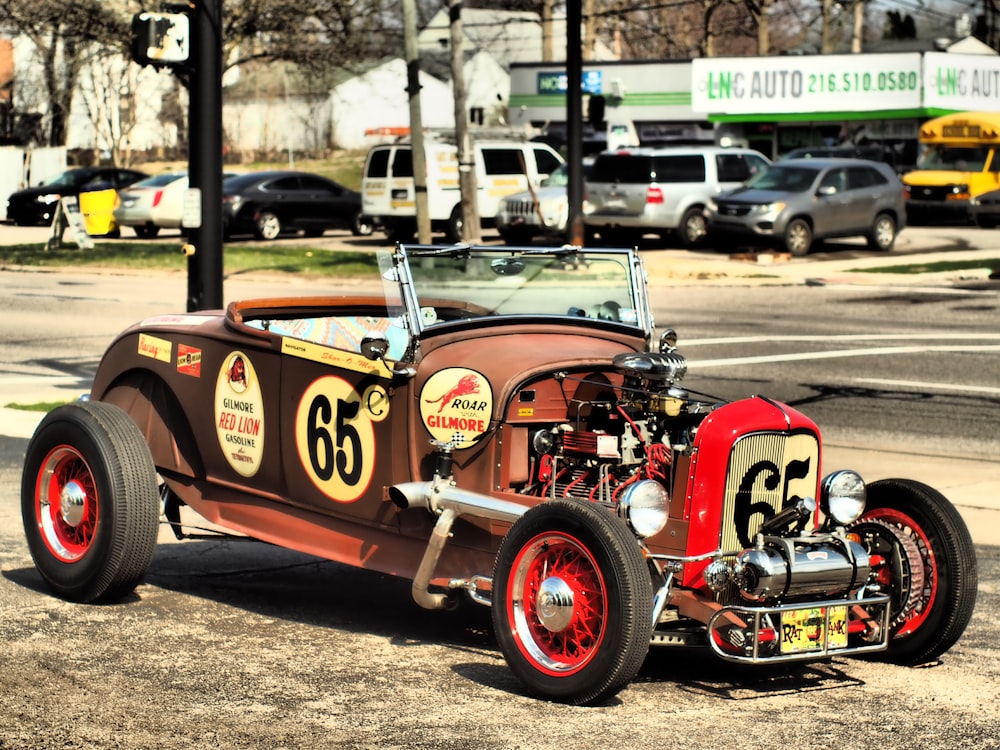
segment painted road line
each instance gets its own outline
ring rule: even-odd
[[[1000,388],[980,386],[971,386],[946,383],[939,383],[873,378],[855,378],[854,382],[929,390],[928,389],[947,391],[991,394],[1000,394]]]
[[[928,345],[924,346],[905,346],[850,349],[752,356],[702,360],[688,360],[688,371],[695,371],[704,368],[786,362],[872,356],[882,356],[906,354],[918,354],[932,352],[963,352],[967,353],[984,352],[1000,352],[1000,345],[975,346],[969,345]]]

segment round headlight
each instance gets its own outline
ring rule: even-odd
[[[821,499],[823,512],[839,524],[848,525],[858,519],[864,511],[866,502],[866,489],[864,481],[858,473],[848,470],[841,470],[826,476],[821,483]]]
[[[642,538],[651,537],[663,530],[667,523],[669,507],[669,498],[665,489],[660,483],[652,480],[642,480],[629,485],[623,492],[619,501],[618,512],[636,535]]]

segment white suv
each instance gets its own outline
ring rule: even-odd
[[[759,152],[750,149],[707,146],[638,148],[601,153],[596,159],[586,185],[589,212],[584,217],[588,235],[599,234],[603,243],[634,245],[643,234],[655,233],[665,236],[675,232],[685,248],[698,245],[705,237],[704,210],[709,198],[723,191],[736,188],[754,174],[767,168],[771,162]]]

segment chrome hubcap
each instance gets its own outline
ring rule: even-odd
[[[572,589],[561,577],[549,577],[543,581],[536,596],[536,608],[538,619],[545,628],[552,632],[559,632],[565,629],[572,620],[574,609],[574,597]]]
[[[71,527],[78,527],[85,515],[86,493],[80,484],[75,480],[67,483],[60,492],[60,514],[64,523]]]

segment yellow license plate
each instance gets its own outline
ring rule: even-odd
[[[848,615],[847,606],[839,605],[827,608],[822,607],[794,610],[782,613],[781,628],[781,652],[786,654],[842,648],[847,647]]]

